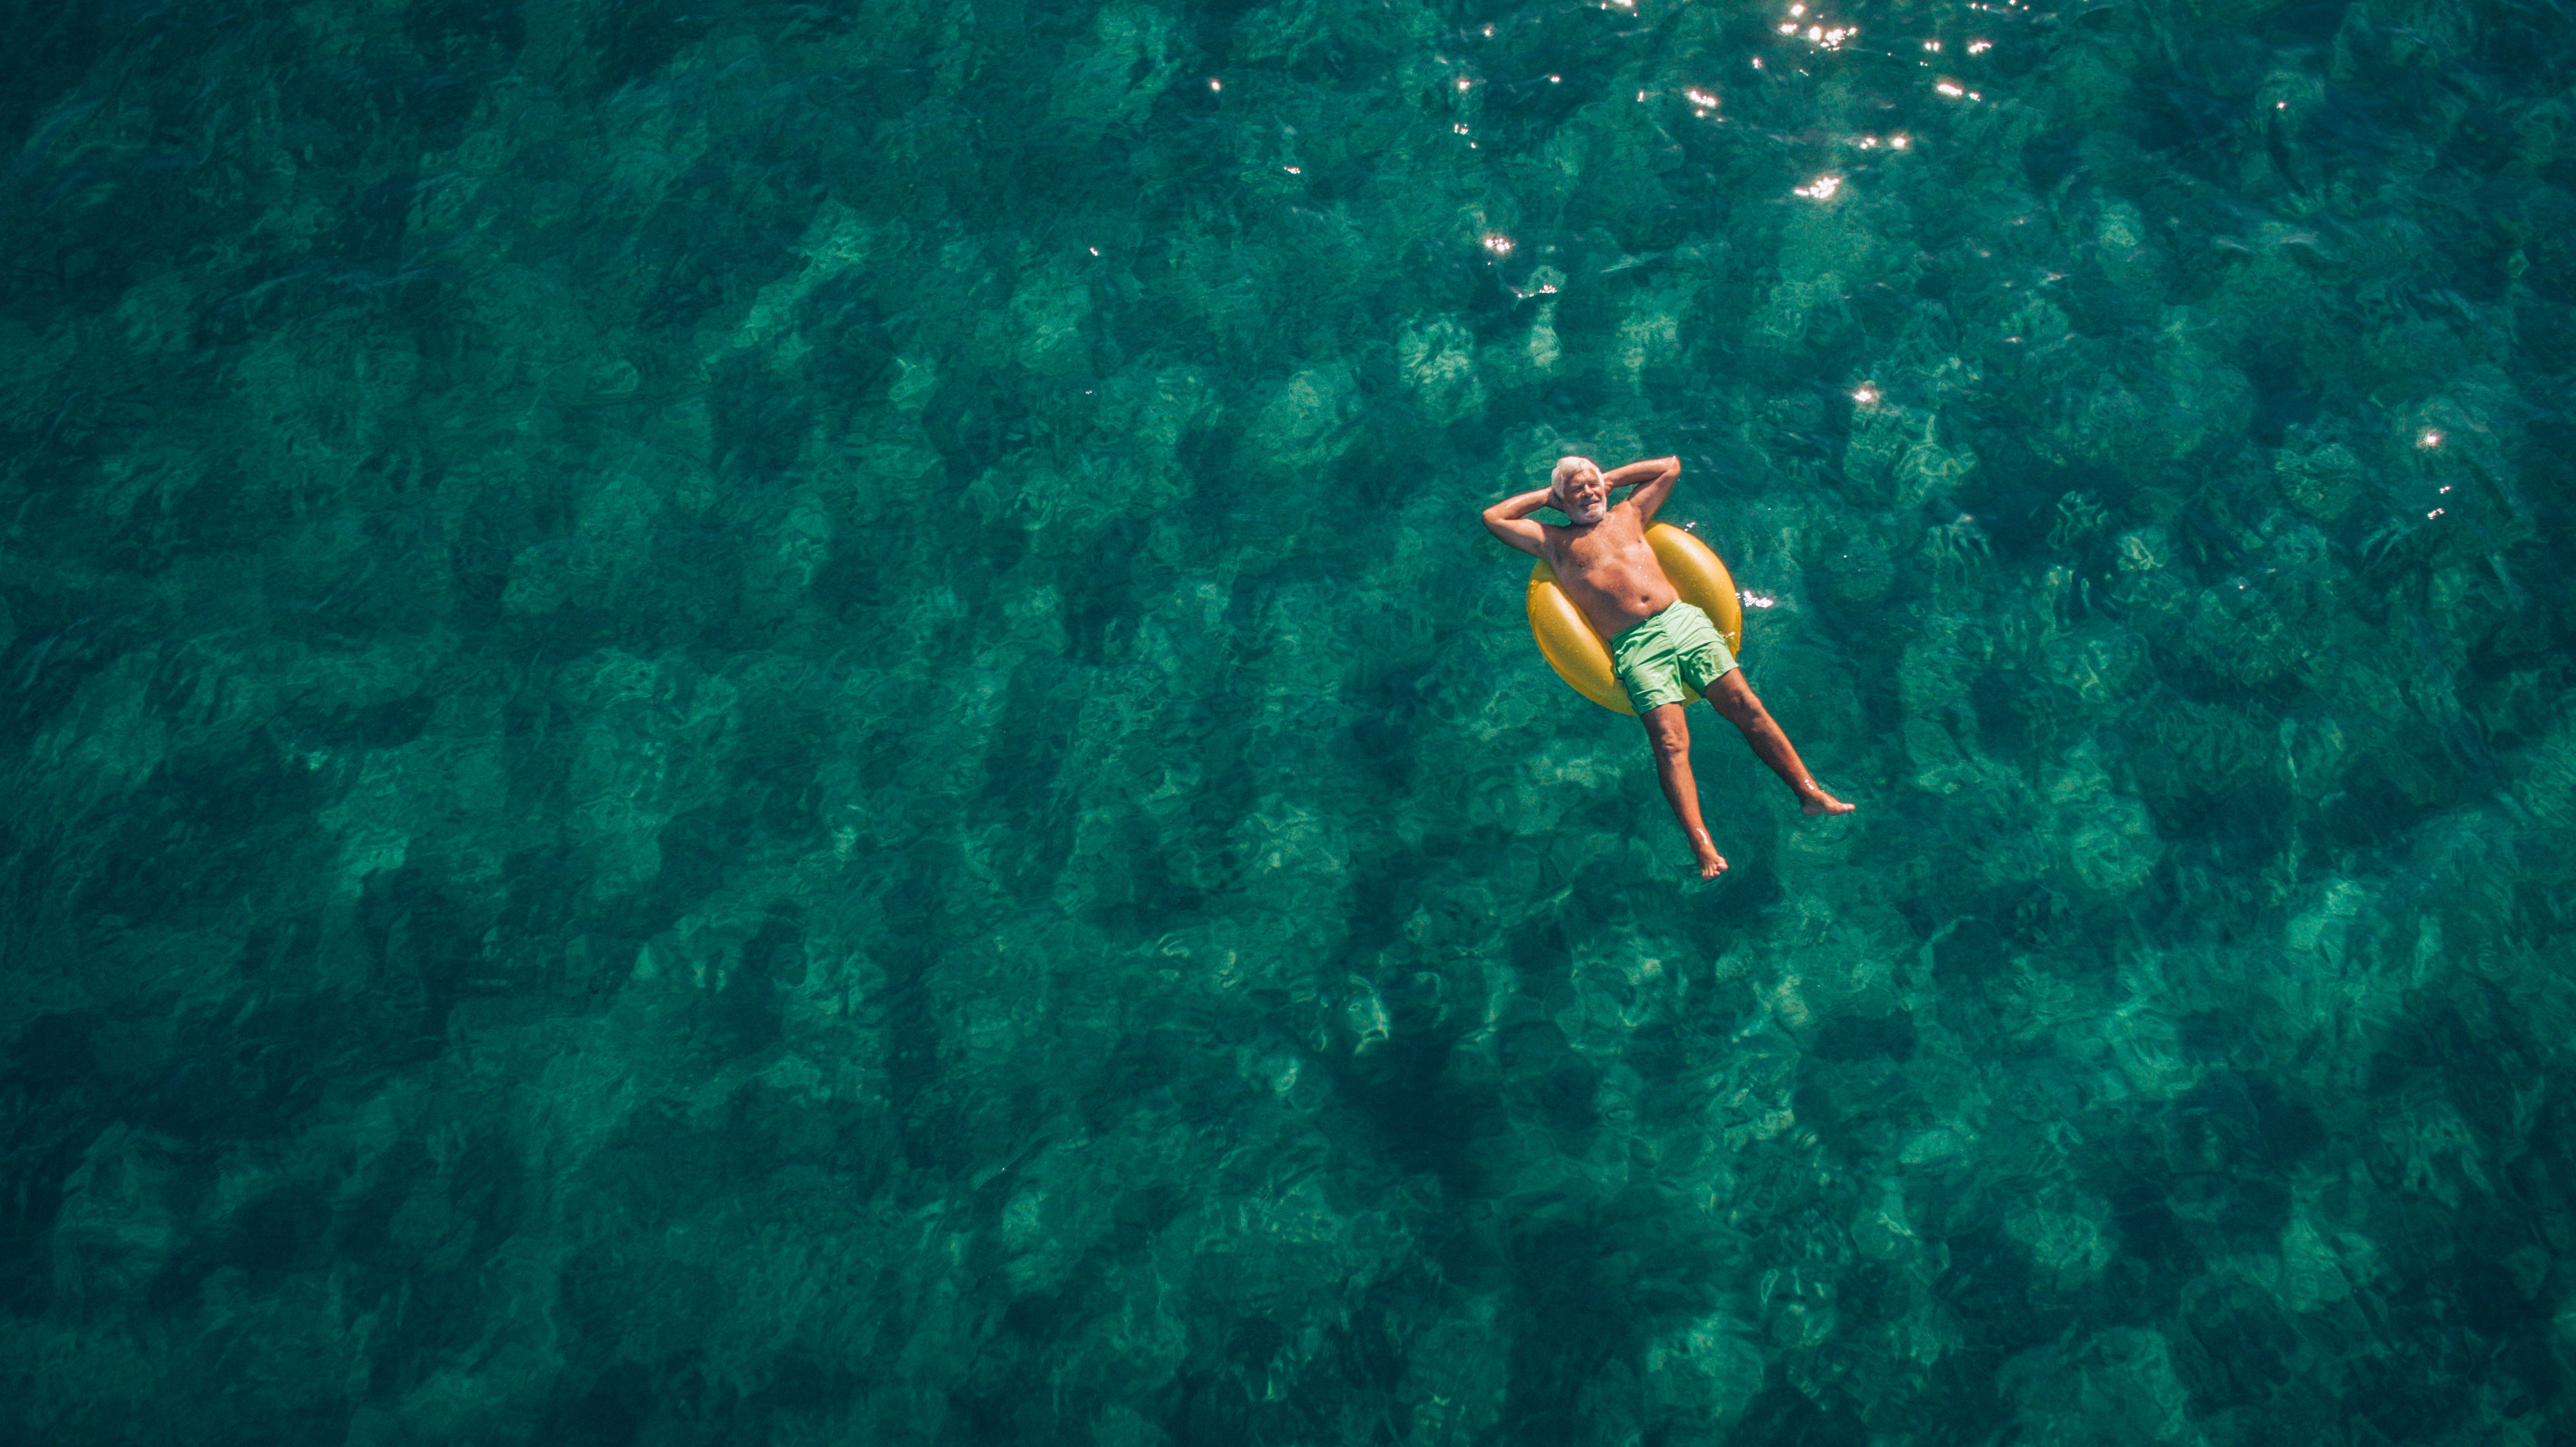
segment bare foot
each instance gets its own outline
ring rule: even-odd
[[[1820,816],[1852,812],[1856,806],[1840,800],[1820,788],[1810,778],[1800,793],[1803,812],[1809,816]]]
[[[1693,835],[1691,841],[1700,875],[1704,879],[1713,878],[1728,867],[1727,862],[1714,846],[1712,841],[1704,833]]]

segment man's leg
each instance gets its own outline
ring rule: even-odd
[[[1663,791],[1690,841],[1702,878],[1713,877],[1728,866],[1704,826],[1689,758],[1689,737],[1683,703],[1658,705],[1641,716],[1654,754]]]
[[[1755,753],[1798,795],[1806,815],[1846,813],[1854,808],[1816,786],[1790,742],[1745,680],[1740,667],[1712,682],[1705,695],[1721,715],[1737,726]]]

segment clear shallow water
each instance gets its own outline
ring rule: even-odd
[[[2565,1417],[2570,848],[2576,772],[2566,687],[2571,51],[2563,8],[2426,4],[1545,8],[499,5],[128,8],[24,15],[5,69],[0,871],[0,1424],[44,1442],[2129,1443],[2550,1441]],[[1685,458],[1677,501],[1750,590],[1750,676],[1852,817],[1816,824],[1703,712],[1697,766],[1730,875],[1698,884],[1635,731],[1548,676],[1519,623],[1519,569],[1473,518],[1563,450]]]

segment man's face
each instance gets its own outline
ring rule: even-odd
[[[1569,477],[1557,491],[1561,510],[1577,525],[1588,526],[1599,523],[1608,512],[1608,488],[1603,474],[1596,468],[1587,468]]]

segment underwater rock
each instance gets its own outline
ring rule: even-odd
[[[1486,392],[1476,373],[1472,335],[1452,321],[1440,320],[1421,328],[1408,322],[1397,345],[1405,378],[1435,419],[1446,422],[1482,411]]]
[[[1847,538],[1818,569],[1823,581],[1823,591],[1834,600],[1849,606],[1862,607],[1882,601],[1896,584],[1896,571],[1890,548],[1872,531],[1860,531]]]
[[[2276,478],[2285,498],[2307,515],[2329,523],[2341,517],[2359,498],[2364,467],[2347,446],[2339,442],[2329,442],[2308,451],[2280,453],[2275,465]]]

